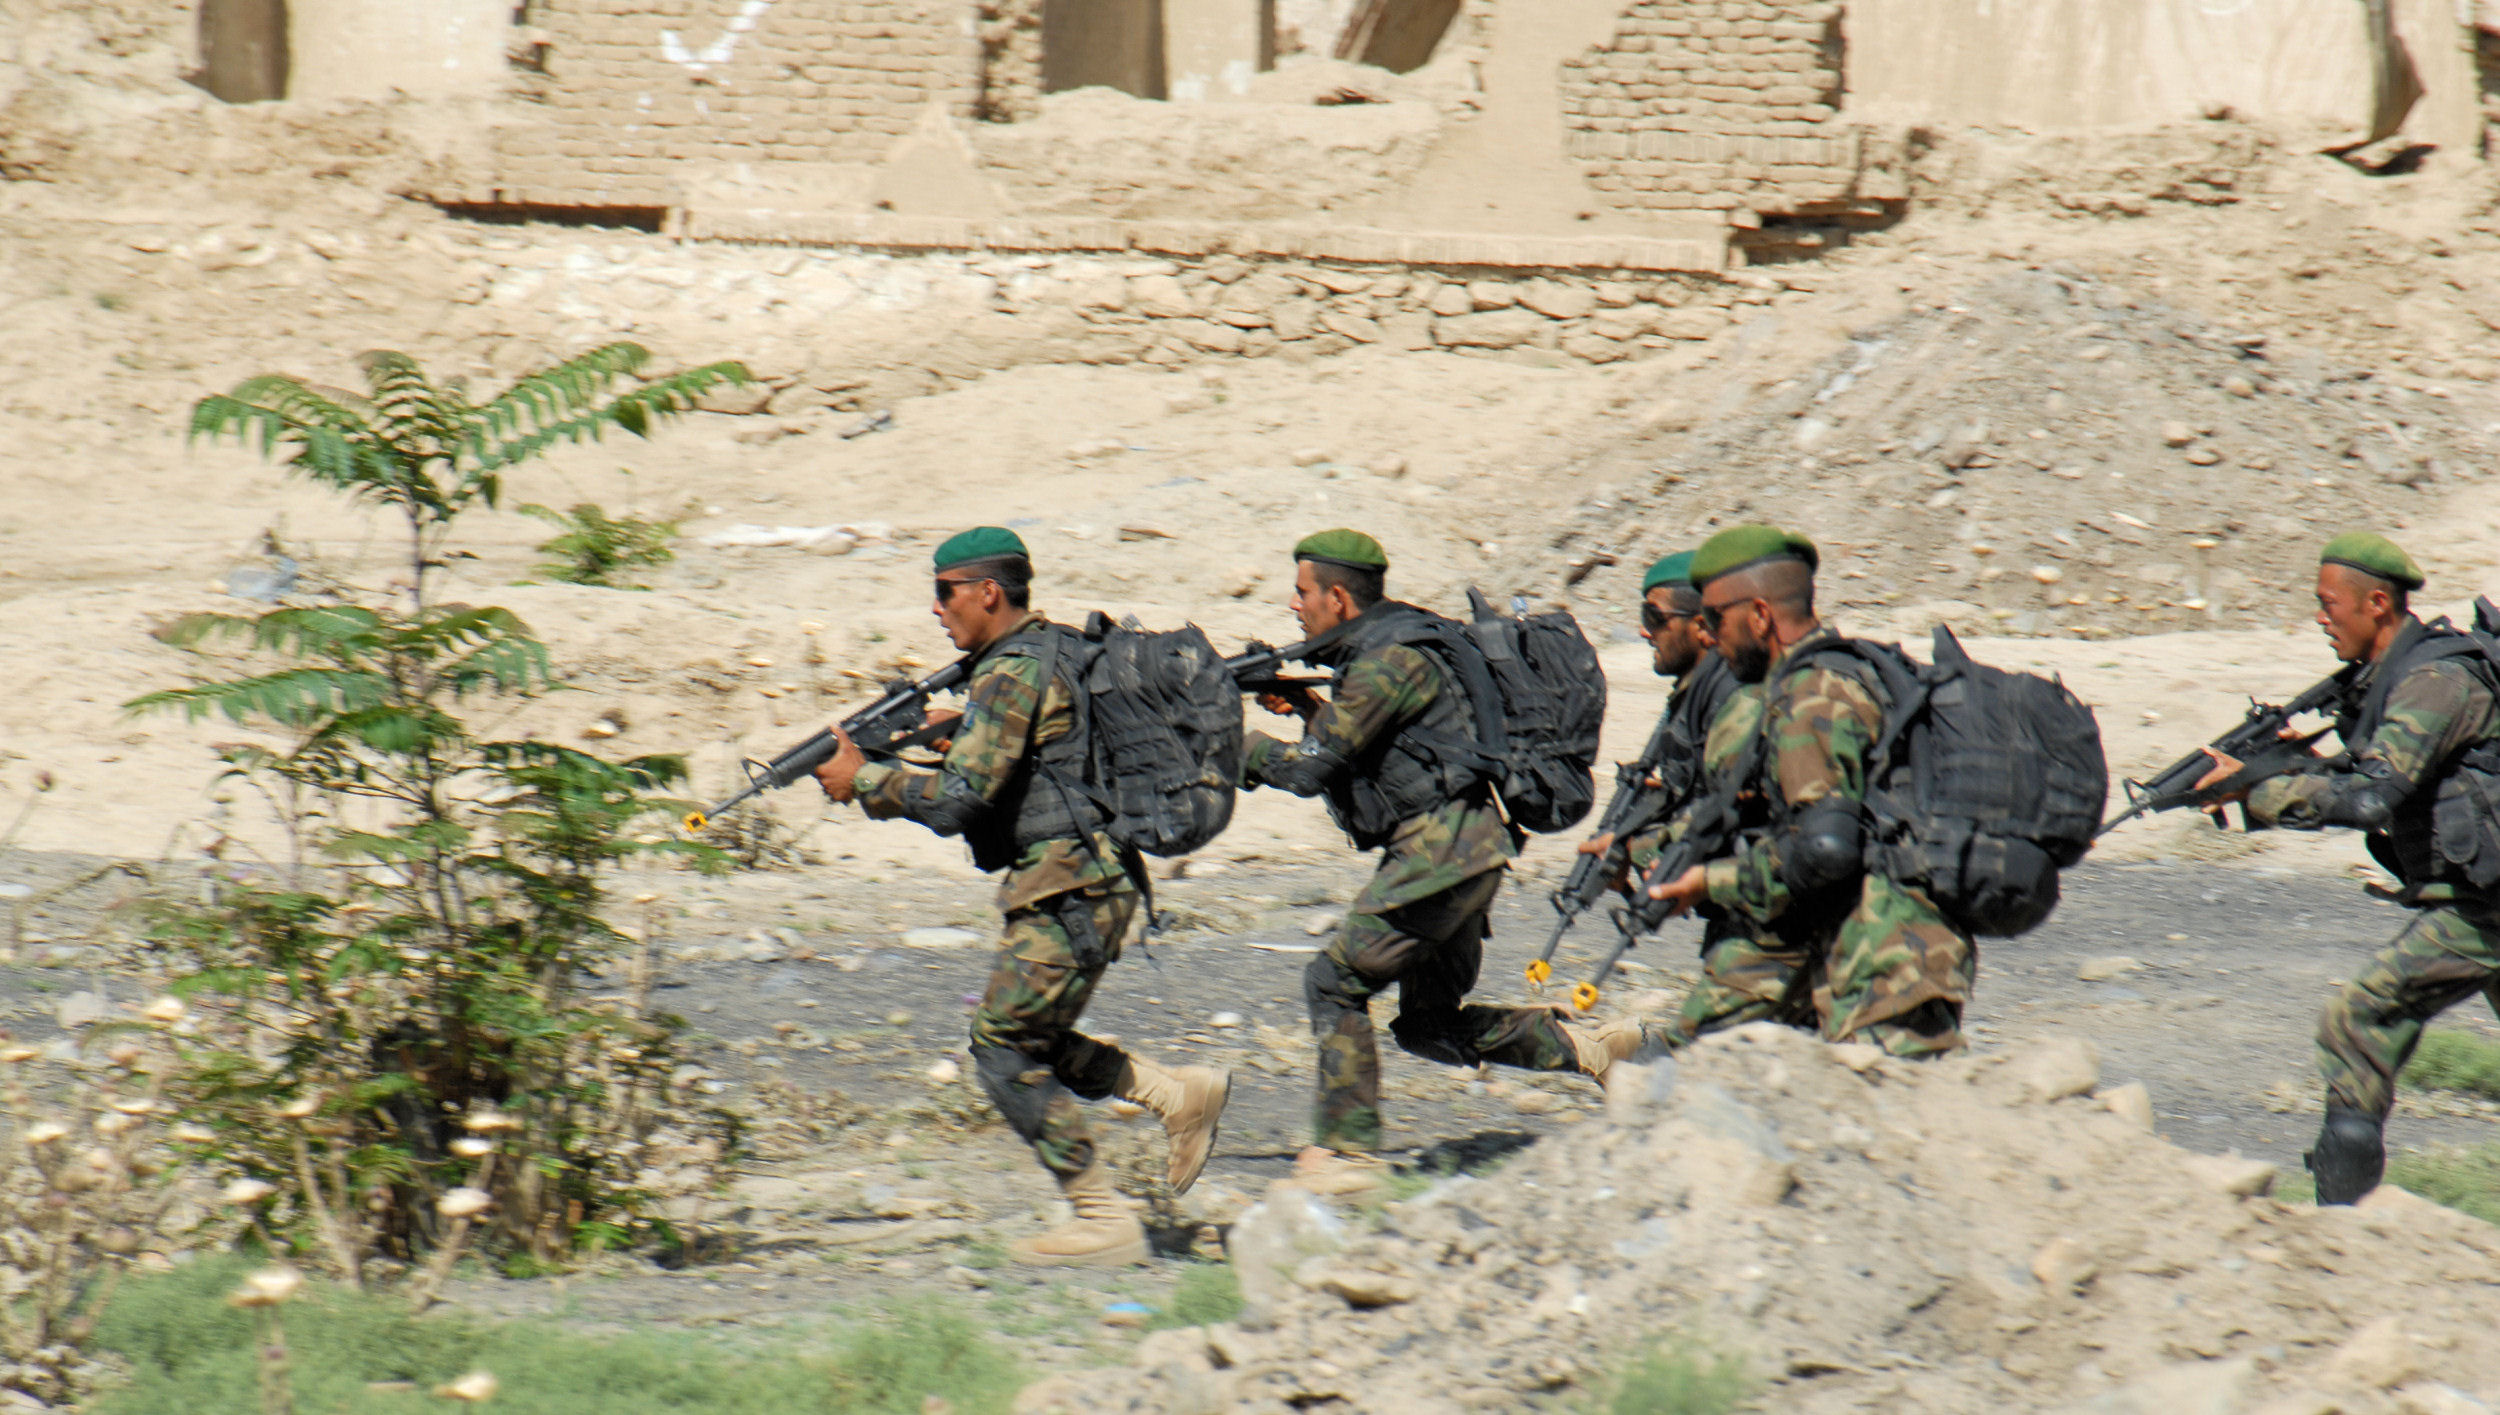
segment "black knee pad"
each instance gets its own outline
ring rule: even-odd
[[[1473,1067],[1481,1063],[1481,1055],[1461,1038],[1456,1015],[1402,1013],[1389,1022],[1389,1031],[1401,1049],[1420,1058],[1455,1067]]]
[[[2374,1117],[2341,1107],[2329,1107],[2315,1147],[2304,1156],[2304,1163],[2316,1179],[2316,1200],[2321,1205],[2348,1205],[2356,1202],[2379,1184],[2386,1168],[2382,1121]]]
[[[1315,1020],[1319,1017],[1323,1008],[1340,1011],[1364,1011],[1363,1004],[1345,994],[1342,985],[1343,979],[1338,965],[1324,953],[1312,958],[1303,972],[1303,988],[1306,1008]]]
[[[1014,1130],[1029,1143],[1041,1135],[1049,1103],[1060,1086],[1052,1070],[1019,1052],[994,1045],[977,1045],[970,1049],[976,1073],[986,1094]]]

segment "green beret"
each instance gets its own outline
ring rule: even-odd
[[[1690,580],[1697,590],[1718,577],[1771,559],[1801,560],[1811,572],[1819,566],[1819,551],[1809,539],[1799,534],[1766,525],[1751,524],[1732,527],[1711,537],[1694,554],[1689,569]]]
[[[1016,533],[1003,527],[983,526],[964,531],[948,539],[937,548],[933,557],[935,570],[941,572],[968,563],[1005,558],[1010,556],[1030,558],[1026,545]]]
[[[1691,588],[1691,567],[1696,553],[1688,549],[1663,556],[1653,563],[1644,576],[1641,585],[1643,596],[1662,585],[1682,590]]]
[[[1305,537],[1294,546],[1293,556],[1296,561],[1312,560],[1359,569],[1387,571],[1389,562],[1379,542],[1370,535],[1347,528],[1338,528],[1319,532]]]
[[[2419,589],[2425,582],[2425,575],[2409,555],[2386,537],[2374,533],[2349,532],[2332,539],[2321,552],[2320,563],[2343,565],[2397,585],[2409,591]]]

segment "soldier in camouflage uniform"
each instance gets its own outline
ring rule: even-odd
[[[1702,620],[1740,681],[1764,684],[1763,724],[1754,769],[1769,828],[1736,855],[1697,866],[1652,888],[1653,897],[1689,908],[1708,902],[1729,913],[1743,933],[1807,964],[1811,980],[1789,974],[1780,992],[1807,984],[1824,1038],[1869,1042],[1903,1057],[1938,1055],[1963,1045],[1958,1023],[1976,974],[1976,947],[1923,893],[1863,868],[1864,808],[1869,753],[1880,735],[1885,707],[1873,676],[1813,614],[1813,572],[1820,558],[1809,539],[1767,526],[1738,526],[1715,536],[1697,552],[1691,578],[1703,593]],[[1772,978],[1751,972],[1750,982],[1767,992]]]
[[[1029,608],[1030,560],[1014,532],[987,526],[951,538],[936,551],[936,613],[955,646],[974,657],[964,710],[936,770],[867,761],[847,737],[817,777],[835,801],[857,801],[870,817],[914,819],[942,835],[963,835],[980,869],[1004,872],[998,898],[1006,926],[989,985],[972,1019],[970,1055],[987,1094],[1057,1180],[1076,1213],[1073,1222],[1011,1246],[1018,1260],[1040,1264],[1125,1264],[1149,1256],[1136,1204],[1115,1191],[1076,1100],[1121,1096],[1158,1113],[1170,1139],[1169,1181],[1176,1194],[1192,1185],[1210,1152],[1230,1084],[1230,1074],[1209,1068],[1168,1070],[1074,1029],[1103,971],[1117,958],[1140,910],[1135,861],[1100,830],[1102,817],[1081,791],[1088,713],[1075,688],[1079,660],[1067,634]]]
[[[1323,798],[1358,848],[1382,850],[1382,861],[1327,948],[1306,969],[1304,994],[1320,1049],[1315,1143],[1296,1163],[1305,1186],[1343,1194],[1378,1186],[1383,1165],[1371,1155],[1381,1138],[1379,1058],[1368,1008],[1372,996],[1396,984],[1400,1009],[1389,1030],[1404,1050],[1445,1064],[1471,1066],[1485,1060],[1535,1070],[1603,1070],[1604,1051],[1546,1007],[1493,1007],[1464,1002],[1477,979],[1491,905],[1520,841],[1494,804],[1491,786],[1463,754],[1436,748],[1474,740],[1473,711],[1450,666],[1404,638],[1425,612],[1383,597],[1388,560],[1373,537],[1334,529],[1298,543],[1295,609],[1313,646],[1309,661],[1335,669],[1329,703],[1262,696],[1270,711],[1303,715],[1305,736],[1291,744],[1254,731],[1248,738],[1242,783]]]
[[[1644,576],[1640,631],[1653,647],[1653,672],[1678,679],[1652,740],[1651,758],[1682,768],[1669,786],[1684,806],[1664,822],[1634,834],[1625,847],[1632,879],[1646,876],[1667,844],[1682,837],[1692,802],[1713,790],[1752,745],[1761,714],[1762,688],[1738,683],[1699,620],[1701,597],[1690,581],[1691,550],[1661,557]],[[1704,904],[1703,977],[1688,994],[1674,1020],[1654,1026],[1625,1018],[1599,1028],[1600,1038],[1630,1056],[1652,1045],[1667,1050],[1687,1044],[1701,1034],[1765,1018],[1812,1027],[1812,1009],[1803,956],[1774,939],[1756,939],[1726,912]],[[1603,835],[1579,847],[1584,852],[1602,854],[1612,841]]]
[[[2500,666],[2472,639],[2439,623],[2426,625],[2409,612],[2408,597],[2425,579],[2409,555],[2381,536],[2354,532],[2326,545],[2316,581],[2317,619],[2345,668],[2336,729],[2345,751],[2313,769],[2260,782],[2245,797],[2251,828],[2363,829],[2372,855],[2403,882],[2398,898],[2419,911],[2406,930],[2323,1009],[2315,1044],[2325,1086],[2325,1120],[2307,1159],[2321,1204],[2351,1204],[2375,1187],[2384,1171],[2383,1126],[2394,1100],[2394,1085],[2430,1018],[2480,992],[2500,1011],[2500,762]],[[2240,766],[2218,752],[2217,766],[2201,785],[2219,784]]]

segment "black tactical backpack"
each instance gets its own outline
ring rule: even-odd
[[[1105,816],[1104,830],[1118,844],[1159,856],[1186,854],[1214,840],[1230,822],[1243,755],[1243,728],[1239,694],[1212,643],[1196,625],[1165,632],[1146,631],[1132,619],[1116,624],[1095,610],[1073,647],[1082,647],[1079,681],[1084,685],[1089,736],[1083,793]]]
[[[1588,815],[1595,801],[1594,765],[1606,701],[1606,682],[1595,651],[1571,615],[1560,610],[1534,615],[1501,613],[1479,589],[1469,588],[1471,619],[1463,625],[1436,615],[1421,615],[1416,628],[1400,633],[1401,641],[1440,650],[1439,657],[1455,670],[1477,718],[1476,741],[1467,745],[1501,798],[1505,814],[1521,829],[1544,834],[1569,830]]]
[[[2500,892],[2500,736],[2470,746],[2438,782],[2432,810],[2433,844],[2449,871],[2478,892]],[[2500,694],[2500,605],[2482,597],[2476,601],[2473,630],[2457,632],[2460,653],[2490,690]]]
[[[1947,627],[1934,630],[1934,663],[1922,666],[1894,646],[1847,639],[1826,652],[1844,653],[1873,669],[1887,703],[1886,724],[1868,760],[1867,869],[1924,891],[1954,922],[1976,936],[2013,937],[2045,922],[2059,901],[2059,871],[2083,859],[2102,820],[2107,793],[2107,771],[2095,714],[2058,680],[2000,669],[1973,661]]]

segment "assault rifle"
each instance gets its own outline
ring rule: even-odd
[[[1667,844],[1653,868],[1614,916],[1619,937],[1587,981],[1575,987],[1571,999],[1574,1009],[1585,1013],[1595,1007],[1603,986],[1624,956],[1644,937],[1654,932],[1670,917],[1671,903],[1650,898],[1649,887],[1676,880],[1691,868],[1729,853],[1734,847],[1742,822],[1742,793],[1749,784],[1750,772],[1730,771],[1718,789],[1696,802],[1681,837]]]
[[[839,726],[871,758],[891,757],[908,747],[926,745],[951,730],[951,724],[930,725],[925,721],[929,697],[961,686],[969,676],[971,659],[966,657],[918,680],[897,680],[887,685],[880,698],[843,719]],[[831,729],[823,729],[767,762],[741,761],[748,782],[742,789],[705,810],[690,812],[681,823],[689,835],[704,832],[711,820],[765,790],[785,788],[810,775],[838,752],[838,743]]]
[[[1253,694],[1273,694],[1299,705],[1309,704],[1313,690],[1328,683],[1326,678],[1288,675],[1281,671],[1287,663],[1301,661],[1310,647],[1308,641],[1281,648],[1254,640],[1246,645],[1243,652],[1224,661],[1224,667],[1240,691]]]
[[[2286,738],[2284,731],[2294,717],[2326,709],[2338,699],[2352,671],[2348,668],[2317,683],[2287,703],[2274,705],[2252,700],[2243,721],[2209,743],[2213,750],[2241,762],[2240,770],[2202,790],[2196,784],[2214,770],[2215,762],[2203,747],[2189,752],[2148,781],[2122,780],[2129,808],[2103,825],[2095,838],[2140,815],[2188,807],[2202,807],[2291,771],[2315,758],[2311,748],[2329,729]]]
[[[1629,838],[1658,824],[1682,804],[1668,784],[1655,778],[1667,734],[1663,726],[1638,760],[1617,765],[1615,791],[1598,825],[1598,835],[1611,837],[1608,848],[1602,853],[1579,854],[1564,882],[1550,896],[1559,921],[1538,957],[1525,968],[1528,982],[1540,987],[1552,977],[1551,959],[1581,913],[1591,907],[1629,866]]]

